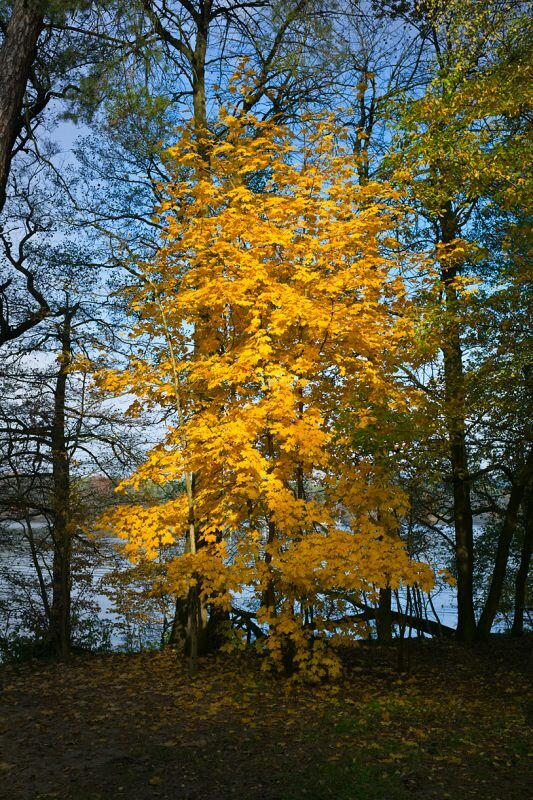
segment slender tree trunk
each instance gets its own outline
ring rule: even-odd
[[[40,0],[15,0],[12,12],[0,51],[0,212],[2,211],[6,197],[6,189],[13,149],[20,126],[20,119],[26,87],[31,68],[35,58],[37,41],[43,27],[44,13],[43,15],[44,3]]]
[[[46,617],[48,630],[50,627],[52,617],[47,588],[35,542],[32,523],[28,513],[25,520],[27,532],[27,538],[30,548],[32,562],[37,576],[41,598]]]
[[[196,39],[190,62],[192,71],[193,101],[193,119],[198,151],[201,163],[199,177],[203,177],[208,172],[209,162],[206,139],[207,135],[207,117],[205,79],[205,66],[209,28],[211,17],[212,0],[204,0],[196,19]],[[192,678],[196,675],[198,667],[198,657],[207,653],[209,639],[207,627],[208,621],[207,605],[202,601],[200,583],[189,590],[187,609],[186,641],[185,648],[189,656],[189,670]],[[190,526],[190,552],[195,553],[202,543],[198,539],[198,528],[197,519],[192,519]],[[194,509],[194,499],[199,487],[200,475],[194,475],[192,483],[192,506]],[[195,337],[195,349],[201,349],[198,331]]]
[[[193,678],[197,675],[198,669],[199,645],[199,630],[200,626],[199,607],[199,598],[198,587],[194,586],[189,589],[187,615],[187,646],[189,661],[189,677]]]
[[[71,326],[72,320],[77,308],[65,310],[60,332],[61,342],[60,364],[54,392],[54,413],[51,436],[52,456],[54,527],[53,525],[53,546],[51,624],[51,638],[55,653],[58,658],[67,658],[70,652],[71,640],[71,572],[72,536],[70,514],[70,470],[68,456],[65,417],[67,377],[72,357]]]
[[[207,116],[205,82],[205,67],[212,0],[204,0],[198,9],[191,13],[195,28],[195,37],[194,49],[187,43],[170,37],[170,44],[178,49],[188,61],[191,69],[191,75],[193,102],[193,122],[197,145],[197,150],[200,157],[199,178],[204,177],[209,171],[209,162],[206,138],[207,132]],[[208,618],[207,606],[201,599],[201,588],[198,584],[190,589],[187,596],[177,598],[170,640],[177,650],[188,655],[190,676],[194,677],[197,672],[199,656],[207,652],[209,639],[207,628]],[[189,512],[186,551],[195,554],[202,543],[198,537],[199,529],[195,513],[195,503],[201,475],[196,474],[186,477]],[[155,28],[165,41],[169,41],[169,34],[163,27],[151,4],[146,0],[142,1],[150,16]],[[196,329],[194,337],[195,352],[201,350],[201,332]],[[200,407],[202,402],[201,396],[199,401]]]
[[[390,588],[383,588],[379,590],[379,604],[376,616],[377,639],[381,643],[388,643],[392,642],[392,606],[391,608],[392,593]]]
[[[211,2],[203,3],[204,8],[202,16],[198,19],[194,52],[191,63],[192,71],[193,103],[194,126],[198,144],[198,151],[207,171],[209,164],[205,138],[207,133],[207,111],[205,81],[205,65],[207,50],[209,27],[209,22]]]
[[[457,637],[462,642],[472,642],[476,634],[476,624],[473,597],[473,521],[468,456],[466,441],[465,381],[464,377],[459,315],[459,299],[455,283],[458,273],[458,267],[453,258],[445,258],[441,271],[446,307],[446,325],[442,346],[445,381],[445,408],[452,476],[457,578],[457,596],[458,614]],[[457,221],[450,203],[446,212],[441,219],[441,240],[443,245],[450,244],[458,236]]]
[[[186,606],[187,611],[186,634],[186,640],[185,644],[186,650],[189,660],[189,677],[194,678],[198,670],[199,642],[200,612],[199,614],[200,591],[198,583],[189,589]],[[194,556],[197,551],[197,531],[195,515],[194,499],[194,495],[196,483],[196,476],[193,475],[190,486],[188,535],[186,546],[186,552],[190,552]]]
[[[405,634],[407,625],[403,617],[407,617],[410,601],[410,588],[407,586],[407,594],[405,611],[405,615],[402,614],[399,593],[396,589],[394,593],[396,603],[397,611],[396,611],[399,634],[397,656],[397,668],[398,672],[409,672],[410,668],[410,638],[406,640]],[[391,625],[392,623],[392,609],[391,611]]]
[[[533,471],[533,450],[529,455],[528,460],[516,476],[511,491],[501,532],[498,541],[497,549],[489,591],[478,625],[478,639],[487,639],[490,633],[494,619],[498,610],[505,578],[510,549],[516,527],[519,510],[524,496],[526,486]]]
[[[473,598],[473,522],[463,406],[464,378],[462,367],[462,358],[458,335],[455,331],[444,347],[447,417],[449,436],[449,450],[452,472],[453,499],[457,576],[457,593],[458,615],[457,637],[460,641],[469,642],[474,640],[476,627]],[[446,294],[455,294],[454,289]]]
[[[270,610],[273,615],[276,611],[276,598],[275,587],[273,577],[269,577],[266,582],[262,592],[261,603],[262,607]],[[277,536],[276,525],[272,518],[268,518],[268,531],[267,544],[264,559],[268,576],[272,575],[271,567],[272,557],[271,546],[275,541]],[[268,455],[272,463],[274,456],[274,443],[271,433],[267,431],[266,435]]]
[[[513,636],[523,636],[524,612],[526,605],[527,584],[532,553],[533,545],[533,485],[530,483],[526,490],[525,496],[523,502],[524,526],[524,539],[522,547],[519,567],[516,578],[515,585],[514,617],[511,632]]]
[[[261,607],[268,609],[273,613],[275,613],[276,603],[275,588],[273,578],[270,576],[267,580],[262,593],[261,602]],[[271,571],[272,553],[270,552],[269,547],[275,541],[276,535],[276,530],[275,525],[272,521],[268,521],[268,532],[267,547],[265,553],[264,560],[267,567],[268,575]]]

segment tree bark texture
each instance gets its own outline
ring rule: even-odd
[[[44,3],[39,0],[15,0],[11,17],[8,24],[0,51],[0,213],[5,203],[7,182],[11,164],[12,152],[18,132],[18,125],[22,111],[27,82],[36,53],[37,41],[43,27],[44,17]]]

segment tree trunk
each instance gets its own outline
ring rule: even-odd
[[[524,612],[526,605],[527,584],[532,553],[533,545],[533,485],[530,483],[526,490],[526,495],[523,501],[524,523],[524,539],[522,547],[519,567],[516,578],[515,587],[514,617],[511,632],[513,636],[523,636],[523,630]]]
[[[515,532],[519,510],[523,499],[526,485],[533,470],[533,451],[531,451],[525,465],[519,470],[512,487],[501,532],[499,537],[489,592],[478,625],[478,638],[483,640],[488,638],[499,606],[506,573],[509,554],[513,536]]]
[[[261,607],[270,610],[274,615],[276,608],[276,596],[274,582],[271,569],[272,554],[268,546],[272,545],[276,538],[276,528],[273,520],[268,520],[268,531],[267,546],[265,552],[264,559],[269,576],[267,579],[262,592],[261,601]]]
[[[459,641],[470,643],[475,639],[476,631],[473,596],[473,520],[471,504],[471,492],[466,437],[465,412],[465,386],[459,315],[459,299],[455,283],[458,273],[458,265],[452,256],[445,259],[440,271],[444,289],[446,308],[446,324],[442,347],[445,381],[445,409],[452,476],[457,578],[457,594],[458,616],[457,637]],[[446,212],[440,220],[442,245],[450,244],[459,235],[456,217],[450,203]]]
[[[177,597],[175,605],[174,614],[168,644],[174,647],[178,653],[184,653],[186,649],[187,629],[187,599],[182,597]]]
[[[441,638],[450,638],[456,635],[456,630],[436,621],[425,618],[420,618],[410,613],[410,604],[404,612],[393,610],[391,612],[392,622],[400,627],[400,634],[402,628],[408,628],[412,629],[417,628],[433,636]],[[367,606],[363,603],[356,603],[357,607],[361,609],[361,613],[349,615],[345,615],[337,622],[348,621],[363,621],[376,620],[379,610],[374,607]]]
[[[43,27],[44,16],[43,12],[44,4],[41,0],[15,0],[12,12],[0,51],[0,213],[5,203],[7,182],[11,163],[12,152],[17,136],[26,87],[32,64],[35,58],[37,41]]]
[[[230,612],[212,604],[209,607],[209,611],[206,628],[206,648],[208,652],[215,652],[219,650],[227,639],[228,632],[230,628]]]
[[[192,72],[193,104],[193,119],[198,151],[201,160],[200,177],[208,170],[209,164],[205,138],[207,134],[207,120],[205,78],[205,65],[209,27],[211,19],[211,1],[201,4],[202,10],[196,17],[196,39],[194,49],[190,55],[190,64]],[[188,655],[190,677],[195,677],[198,669],[198,657],[207,654],[209,640],[207,628],[208,618],[207,606],[201,597],[200,583],[189,590],[187,601],[187,613],[185,651]],[[198,539],[198,528],[197,521],[194,517],[194,499],[197,494],[200,476],[192,475],[192,499],[190,527],[190,552],[194,553],[203,544]],[[195,349],[202,347],[196,334]]]
[[[51,436],[52,450],[53,496],[54,523],[53,530],[52,600],[51,609],[51,640],[56,657],[63,659],[69,656],[71,643],[71,571],[72,537],[70,514],[70,469],[68,456],[65,423],[66,394],[67,378],[72,356],[71,327],[72,319],[78,308],[74,307],[65,311],[60,333],[61,341],[60,365],[54,393],[54,413]]]
[[[381,643],[388,643],[392,642],[392,610],[391,605],[392,593],[390,588],[379,589],[379,604],[376,616],[377,639]]]
[[[268,524],[268,534],[264,557],[268,577],[264,585],[261,598],[261,607],[269,610],[274,617],[276,613],[276,594],[271,564],[272,562],[272,546],[276,540],[277,536],[276,524],[269,513]],[[270,460],[273,461],[274,455],[274,441],[271,433],[267,430],[266,435],[268,454]]]
[[[39,558],[35,541],[31,517],[29,513],[26,513],[25,523],[27,534],[27,540],[29,544],[32,562],[36,573],[39,586],[39,590],[47,622],[47,628],[50,629],[52,615],[49,601],[48,590]]]

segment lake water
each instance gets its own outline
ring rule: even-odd
[[[80,612],[86,628],[92,619],[94,635],[96,627],[108,628],[109,644],[114,649],[139,649],[148,641],[157,642],[161,635],[162,626],[155,619],[145,624],[143,630],[135,630],[135,620],[116,613],[111,599],[102,591],[101,584],[113,568],[125,564],[118,555],[111,539],[99,541],[100,556],[96,564],[87,563],[81,570],[82,579],[73,583],[73,609]],[[0,636],[5,637],[26,619],[30,610],[35,617],[44,617],[42,602],[39,594],[35,568],[32,560],[28,541],[22,525],[10,523],[0,526]],[[445,587],[432,597],[435,609],[442,624],[454,628],[457,622],[454,591],[449,587]],[[50,577],[51,549],[43,548],[40,561],[44,577],[48,581]],[[35,539],[46,539],[46,526],[37,522],[35,526]],[[248,593],[244,592],[235,598],[236,605],[245,608],[248,604]],[[84,548],[89,556],[94,544],[86,543]],[[405,593],[399,597],[401,603],[405,608]],[[435,618],[429,609],[428,618]],[[503,629],[504,625],[498,625],[495,630]]]

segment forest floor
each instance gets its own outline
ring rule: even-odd
[[[531,641],[511,641],[498,637],[483,647],[467,648],[432,641],[410,644],[410,672],[397,673],[395,648],[361,645],[351,654],[344,681],[334,685],[306,688],[264,674],[254,656],[220,656],[204,659],[195,682],[188,681],[186,666],[170,652],[75,657],[67,664],[35,662],[0,667],[1,695],[0,730],[0,799],[5,800],[208,800],[397,800],[523,800],[530,795],[533,707],[528,672],[531,667]]]

